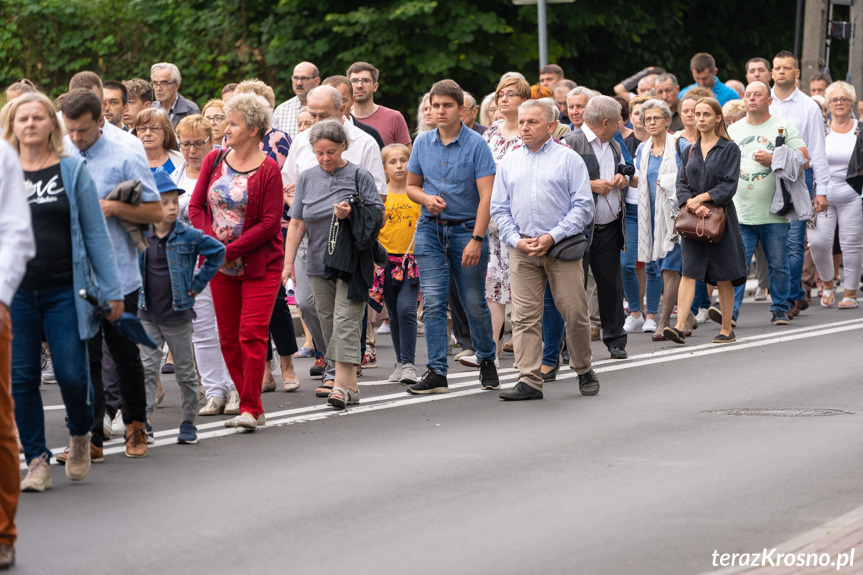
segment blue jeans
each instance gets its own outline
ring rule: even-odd
[[[789,228],[788,224],[775,223],[777,224],[748,225],[740,224],[740,231],[744,244],[747,261],[751,261],[758,241],[760,239],[768,262],[769,274],[769,286],[772,302],[770,308],[771,312],[779,311],[788,312],[789,279],[788,264],[788,248]],[[735,288],[734,308],[732,317],[737,319],[744,295],[745,289],[745,284]]]
[[[627,204],[625,217],[626,239],[626,251],[621,251],[620,255],[622,272],[621,274],[624,292],[630,312],[641,312],[640,284],[636,274],[636,266],[638,251],[638,212],[636,204]],[[647,263],[646,268],[647,274],[646,297],[646,313],[656,315],[663,288],[663,283],[661,275],[657,267]]]
[[[447,311],[450,273],[455,279],[457,291],[468,320],[472,345],[479,361],[495,359],[495,350],[490,313],[485,296],[485,284],[489,254],[489,244],[487,234],[483,242],[479,263],[474,266],[464,268],[461,264],[463,252],[473,234],[474,221],[449,226],[437,224],[433,219],[421,218],[416,233],[414,255],[417,262],[424,301],[424,319],[428,357],[427,368],[441,375],[448,374],[447,353],[449,346],[449,337],[447,329]]]
[[[542,365],[551,366],[557,365],[558,360],[561,347],[565,333],[565,323],[562,316],[556,307],[551,291],[549,282],[546,282],[542,323],[543,354]]]
[[[40,351],[43,331],[50,348],[55,374],[67,412],[67,425],[70,435],[81,436],[89,432],[94,422],[93,395],[89,372],[87,342],[79,339],[77,314],[75,304],[77,298],[72,285],[46,290],[31,290],[19,289],[15,295],[10,309],[13,328],[12,357],[12,382],[16,419],[27,462],[46,453],[51,455],[45,441],[45,422],[40,388],[41,380]]]
[[[417,310],[420,287],[418,283],[412,283],[408,280],[406,271],[404,280],[400,286],[394,286],[391,275],[393,265],[388,263],[384,271],[384,298],[389,317],[391,336],[398,364],[414,364],[417,336]]]
[[[804,261],[805,240],[807,221],[791,220],[788,238],[788,263],[790,278],[790,287],[788,299],[789,307],[795,306],[795,302],[804,300],[806,295],[802,283],[802,276]],[[810,195],[810,199],[814,199],[813,170],[810,168],[805,171],[805,179]]]

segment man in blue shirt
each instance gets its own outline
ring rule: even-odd
[[[411,394],[448,393],[446,356],[449,345],[447,326],[447,310],[450,274],[454,276],[457,290],[468,319],[472,343],[480,364],[480,382],[483,389],[499,389],[500,385],[495,365],[495,352],[490,313],[485,297],[485,284],[488,259],[487,227],[490,220],[489,207],[495,172],[494,159],[488,146],[481,136],[464,125],[459,115],[464,103],[464,92],[453,80],[442,80],[432,87],[429,97],[438,128],[420,136],[414,143],[408,166],[408,198],[422,206],[415,236],[414,254],[418,267],[424,301],[424,320],[428,355],[427,372],[421,381],[407,390]]]
[[[722,83],[716,76],[718,70],[714,58],[708,53],[704,52],[695,54],[691,60],[690,65],[691,72],[695,83],[681,90],[679,94],[680,98],[689,90],[698,86],[710,89],[722,106],[728,101],[740,98],[736,91]]]
[[[536,295],[543,292],[548,281],[557,307],[565,319],[571,367],[579,376],[581,394],[592,395],[598,393],[599,383],[591,367],[592,361],[587,303],[582,258],[570,261],[554,259],[546,253],[555,244],[584,232],[594,217],[594,206],[588,170],[580,156],[552,139],[558,112],[555,106],[542,100],[527,100],[519,108],[519,133],[524,145],[508,154],[500,162],[493,189],[491,213],[499,227],[501,240],[508,244],[513,308],[513,340],[520,380],[514,389],[501,393],[500,398],[507,400],[542,399],[542,339],[543,301]]]
[[[114,249],[112,254],[104,254],[105,257],[116,257],[123,291],[125,311],[136,315],[138,304],[138,293],[142,285],[136,248],[119,220],[140,224],[153,223],[161,219],[162,210],[152,174],[144,157],[127,148],[104,137],[101,129],[104,123],[101,100],[93,92],[83,89],[74,89],[69,92],[62,106],[65,125],[71,142],[84,158],[95,184]],[[126,455],[130,457],[143,457],[147,455],[147,443],[145,431],[146,405],[143,368],[137,345],[124,337],[110,322],[102,321],[102,331],[89,341],[90,374],[94,389],[94,422],[92,439],[91,459],[99,462],[104,439],[103,422],[105,411],[105,404],[101,365],[103,336],[117,365],[124,423],[126,424]],[[104,199],[118,184],[130,180],[140,181],[143,189],[140,205]]]

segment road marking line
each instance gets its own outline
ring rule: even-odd
[[[828,327],[824,325],[789,330],[779,333],[755,335],[731,344],[707,344],[696,346],[665,349],[633,356],[627,360],[604,360],[593,363],[596,373],[604,373],[722,353],[727,353],[779,343],[844,332],[863,328],[863,319],[838,322]],[[450,393],[430,396],[409,396],[400,392],[365,398],[364,404],[344,410],[335,411],[329,405],[321,404],[267,413],[267,427],[277,427],[398,407],[405,405],[412,405],[482,393],[474,381],[461,382],[450,382]],[[244,432],[234,428],[223,428],[224,420],[198,425],[198,440],[230,435]],[[175,444],[179,428],[155,432],[156,441],[151,447]],[[514,387],[518,373],[512,368],[500,370],[501,390]],[[121,439],[106,442],[104,453],[108,455],[125,452]],[[558,380],[572,379],[578,375],[565,365],[556,376]],[[476,371],[449,375],[448,380],[476,376]],[[52,452],[62,453],[66,446],[52,449]],[[21,470],[26,469],[26,464],[22,463]]]

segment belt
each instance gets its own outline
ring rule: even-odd
[[[430,218],[438,225],[448,226],[461,225],[475,220],[475,218],[465,219],[452,219]]]

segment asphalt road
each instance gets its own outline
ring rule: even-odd
[[[563,369],[556,383],[545,386],[545,400],[512,404],[479,390],[475,370],[451,366],[449,395],[417,398],[386,382],[393,359],[390,336],[378,336],[378,369],[368,369],[361,380],[362,405],[337,414],[315,398],[306,360],[296,361],[304,385],[298,393],[265,393],[268,425],[252,434],[223,429],[219,418],[199,418],[200,444],[176,445],[180,392],[166,376],[167,398],[153,419],[158,441],[145,460],[126,459],[117,440],[83,482],[73,484],[54,466],[54,490],[41,494],[22,493],[19,511],[18,574],[329,573],[374,574],[691,574],[711,571],[711,554],[756,551],[774,546],[863,505],[861,493],[863,426],[860,359],[863,341],[863,313],[811,308],[786,327],[771,327],[766,304],[749,303],[743,307],[736,345],[711,345],[719,326],[710,323],[698,329],[685,347],[651,342],[647,333],[629,337],[630,360],[612,362],[599,341],[592,344],[602,391],[595,397],[581,397],[572,373]],[[66,445],[63,410],[46,411],[49,447]],[[835,415],[775,411],[766,416],[716,411],[759,409],[839,409]],[[503,354],[503,385],[515,384],[511,354]],[[62,404],[54,385],[44,389],[45,405]],[[421,337],[417,353],[425,360],[425,344]]]

